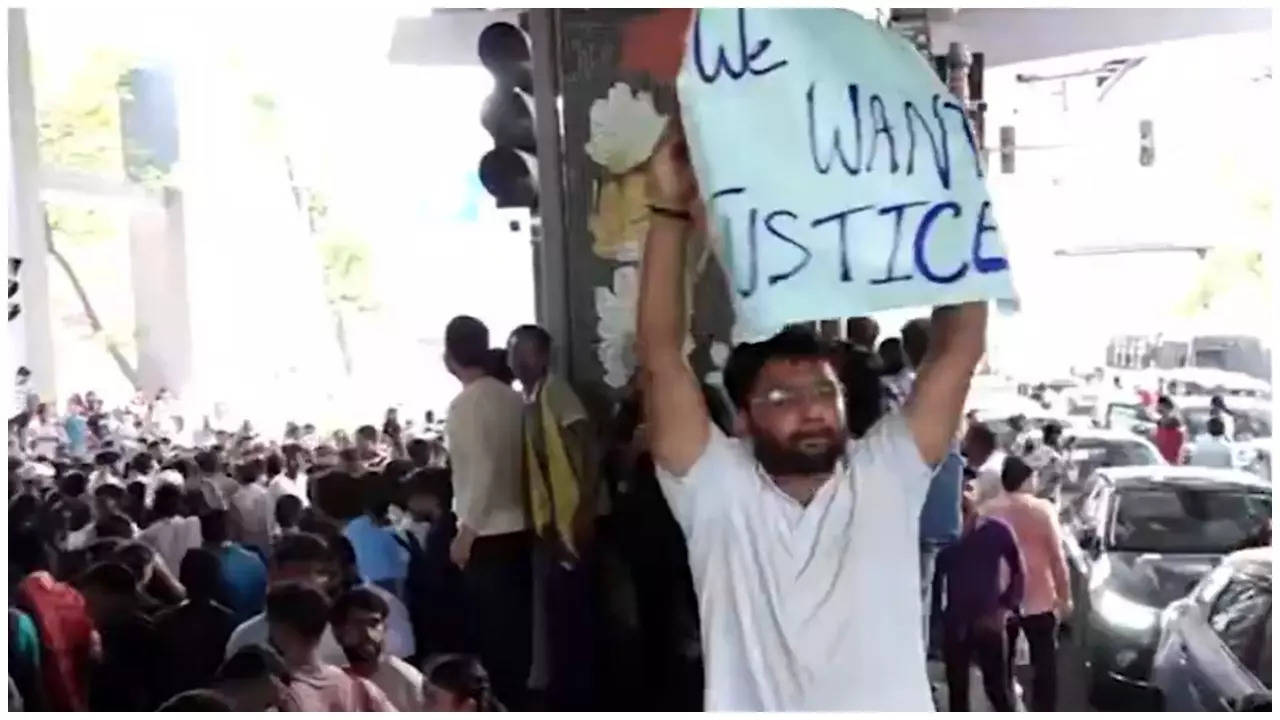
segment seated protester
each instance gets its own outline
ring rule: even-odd
[[[283,494],[275,502],[274,518],[275,522],[274,538],[290,532],[298,532],[304,509],[304,503],[298,496],[290,494]]]
[[[267,581],[267,567],[258,555],[229,540],[228,514],[227,510],[211,510],[199,518],[204,548],[219,558],[221,570],[219,590],[214,597],[232,612],[234,622],[238,625],[261,613],[264,609]]]
[[[432,455],[432,450],[430,442],[426,439],[422,438],[414,438],[407,443],[407,454],[411,463],[415,469],[422,469],[431,465]]]
[[[165,697],[200,687],[211,678],[222,662],[225,645],[234,627],[232,612],[217,601],[221,580],[221,564],[216,554],[202,548],[194,548],[185,555],[180,566],[180,579],[187,592],[187,600],[180,605],[166,610],[156,617],[155,624],[161,651],[161,686]]]
[[[398,658],[384,652],[387,632],[388,605],[379,594],[368,588],[357,587],[345,591],[333,605],[330,616],[333,631],[348,660],[345,670],[350,674],[371,681],[381,689],[397,710],[406,712],[417,711],[422,708],[422,674],[413,666]]]
[[[334,576],[328,590],[329,597],[336,598],[349,589],[357,587],[367,588],[381,597],[389,608],[387,623],[387,652],[399,658],[409,658],[415,655],[415,639],[408,611],[403,601],[393,593],[376,584],[370,583],[359,572],[354,549],[350,541],[342,534],[330,533],[325,539],[334,557],[338,571]]]
[[[416,471],[407,479],[406,496],[407,513],[400,527],[400,536],[410,549],[410,563],[406,591],[418,658],[425,658],[444,652],[458,652],[464,649],[466,624],[465,595],[462,571],[450,560],[449,549],[457,533],[457,519],[452,510],[452,490],[449,470],[441,467]]]
[[[405,584],[408,576],[409,552],[397,538],[395,530],[387,516],[395,491],[392,479],[376,474],[368,474],[361,481],[364,497],[364,512],[346,524],[343,533],[354,549],[359,574],[364,580],[380,586],[404,600],[405,596]]]
[[[253,646],[242,649],[221,664],[208,687],[230,701],[233,711],[244,712],[262,712],[272,710],[294,710],[288,687],[291,677],[281,658],[275,651],[265,647]]]
[[[271,529],[274,507],[268,492],[259,481],[263,474],[263,464],[260,460],[254,459],[243,463],[237,470],[237,479],[240,485],[230,499],[229,505],[232,521],[232,537],[247,547],[258,550],[265,558],[270,550],[271,540]]]
[[[158,641],[153,623],[140,607],[134,576],[124,565],[117,563],[101,563],[90,568],[77,581],[102,641],[102,659],[91,673],[89,707],[90,711],[152,711],[163,699],[157,685],[160,658]]]
[[[184,517],[180,515],[183,500],[181,486],[162,481],[155,491],[152,511],[153,521],[139,536],[140,540],[155,549],[170,574],[176,573],[184,557],[189,550],[200,547],[202,543],[200,523],[198,517]]]
[[[37,532],[21,531],[9,535],[9,573],[12,602],[31,617],[36,626],[41,644],[40,663],[41,680],[46,710],[83,712],[88,709],[89,673],[99,645],[99,640],[84,597],[72,585],[56,580],[52,573],[53,561],[51,550]]]
[[[336,578],[334,555],[324,538],[308,533],[297,533],[281,536],[273,550],[268,576],[270,587],[288,580],[308,584],[323,591],[331,589]],[[240,624],[229,638],[224,655],[229,658],[242,648],[255,645],[267,646],[269,642],[268,621],[266,613],[261,613]],[[345,664],[345,655],[325,621],[321,626],[318,651],[320,660],[327,664],[340,666]]]
[[[120,545],[111,560],[124,565],[134,576],[138,593],[139,607],[147,616],[152,616],[166,608],[180,604],[186,597],[185,590],[177,578],[170,574],[158,557],[154,550],[145,544],[137,541],[131,541]]]
[[[493,694],[488,674],[476,658],[464,655],[446,655],[435,659],[426,667],[423,691],[425,710],[435,712],[500,712],[506,709]]]
[[[156,711],[160,712],[229,712],[234,710],[231,701],[219,693],[211,690],[198,689],[184,692],[171,698],[160,706]]]
[[[91,493],[104,484],[119,485],[122,489],[124,484],[118,466],[121,459],[120,453],[114,449],[104,449],[96,454],[94,458],[94,469],[90,477],[89,488]]]
[[[67,530],[73,533],[91,524],[92,518],[92,510],[87,493],[88,479],[87,475],[78,471],[69,471],[57,482],[58,494],[52,503],[51,512],[61,518]]]
[[[380,689],[370,681],[345,672],[335,665],[324,661],[319,650],[322,636],[328,631],[329,603],[323,592],[313,584],[303,581],[283,581],[273,585],[268,593],[266,620],[270,645],[279,650],[291,677],[288,688],[297,710],[305,712],[395,712],[395,708]]]

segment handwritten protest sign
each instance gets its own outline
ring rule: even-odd
[[[730,280],[737,318],[736,338],[760,338],[792,322],[855,316],[886,309],[992,299],[1016,302],[1006,255],[984,181],[975,137],[963,109],[916,50],[898,35],[848,11],[832,9],[702,9],[693,16],[677,86],[683,122],[719,257]]]

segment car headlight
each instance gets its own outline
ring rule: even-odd
[[[1100,595],[1096,603],[1097,612],[1106,622],[1119,629],[1140,632],[1148,631],[1156,625],[1160,614],[1159,609],[1138,603],[1110,590],[1105,590]]]

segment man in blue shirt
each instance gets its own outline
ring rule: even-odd
[[[257,554],[229,540],[228,533],[228,514],[226,510],[216,509],[207,512],[200,517],[203,547],[216,555],[221,563],[221,594],[220,598],[233,614],[235,626],[261,613],[265,606],[267,575],[265,564]]]
[[[922,619],[927,652],[936,647],[936,634],[932,632],[930,598],[936,560],[940,551],[958,539],[962,530],[961,501],[964,462],[958,451],[958,445],[953,445],[953,449],[937,468],[931,481],[920,516],[920,560],[921,586],[924,612]],[[901,330],[903,351],[912,368],[918,368],[922,362],[928,346],[929,334],[929,319],[919,318],[906,323]]]

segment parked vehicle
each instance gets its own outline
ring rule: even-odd
[[[1158,690],[1161,709],[1171,711],[1271,711],[1272,596],[1272,548],[1268,546],[1240,551],[1231,555],[1196,585],[1188,596],[1169,605],[1159,618],[1160,638],[1153,663],[1151,683]]]
[[[1071,623],[1080,640],[1089,668],[1090,700],[1096,706],[1120,702],[1149,706],[1155,701],[1148,679],[1158,637],[1158,617],[1168,604],[1180,598],[1226,554],[1244,545],[1271,519],[1271,487],[1246,472],[1193,467],[1153,466],[1101,469],[1090,482],[1092,488],[1063,539],[1071,570],[1075,612]]]
[[[1068,482],[1061,488],[1060,505],[1064,519],[1079,513],[1080,505],[1092,489],[1091,480],[1095,479],[1095,473],[1100,469],[1137,466],[1141,467],[1166,464],[1156,447],[1147,439],[1128,431],[1100,429],[1083,429],[1077,428],[1066,432],[1064,442],[1065,455],[1070,467]]]

